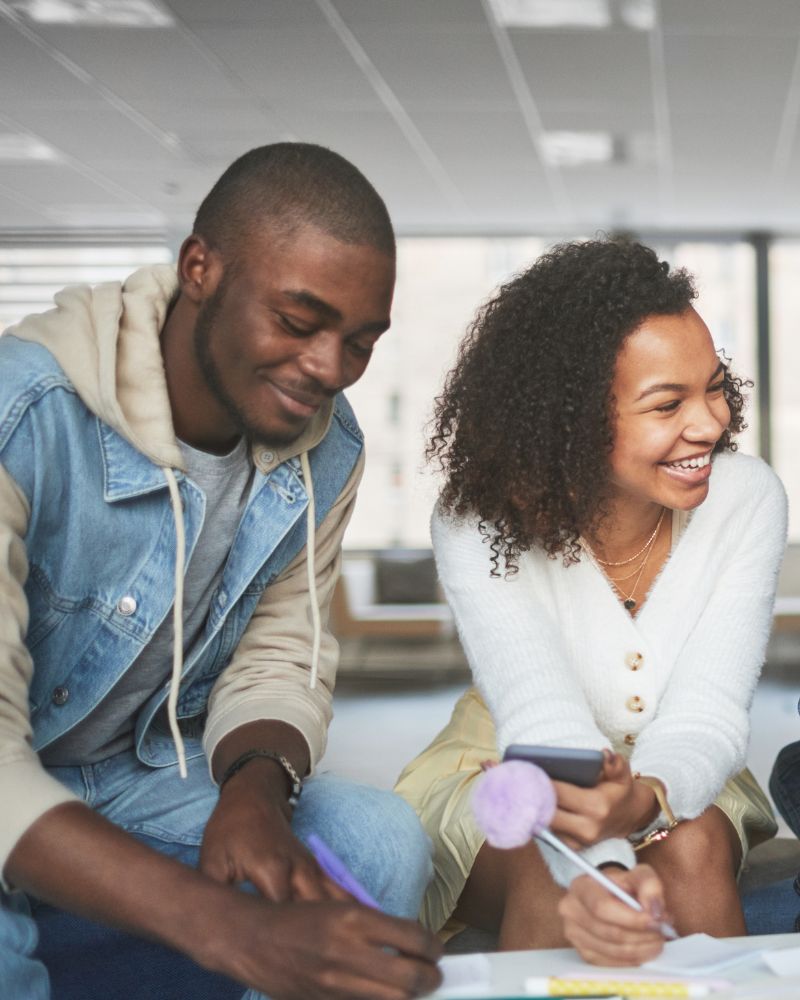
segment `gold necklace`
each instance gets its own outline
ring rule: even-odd
[[[624,607],[627,611],[632,613],[638,605],[633,596],[636,591],[653,548],[658,531],[662,523],[667,508],[663,508],[655,530],[648,540],[646,544],[636,555],[644,554],[643,561],[637,570],[627,576],[615,579],[609,576],[604,570],[600,569],[620,596]],[[632,561],[632,558],[618,563],[601,561],[596,555],[587,542],[587,549],[592,559],[597,563],[607,565],[623,565]],[[626,594],[618,584],[630,578],[635,572],[636,578],[630,591]]]
[[[665,514],[666,508],[662,507],[661,513],[655,528],[651,535],[639,551],[634,555],[625,560],[619,561],[609,561],[601,559],[592,551],[594,559],[600,564],[604,566],[621,566],[626,565],[634,561],[646,551],[653,543],[660,528]]]
[[[623,582],[630,579],[639,573],[641,569],[641,564],[639,564],[629,573],[621,577],[611,577],[609,573],[604,571],[604,574],[608,580],[615,584]],[[644,558],[647,559],[647,553]]]
[[[651,553],[654,546],[652,543],[646,554],[635,580],[633,586],[627,595],[617,585],[613,580],[611,582],[623,599],[622,602],[625,609],[629,612],[633,612],[637,605],[637,601],[633,597]]]

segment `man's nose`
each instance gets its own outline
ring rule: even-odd
[[[320,333],[302,354],[299,360],[303,374],[317,382],[326,392],[335,393],[346,387],[348,383],[344,363],[344,349],[341,340],[336,334]]]

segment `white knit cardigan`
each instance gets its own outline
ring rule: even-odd
[[[490,549],[473,520],[455,520],[437,508],[432,518],[432,536],[438,569],[476,684],[494,719],[500,753],[512,742],[587,748],[611,747],[629,755],[632,770],[658,778],[665,784],[669,803],[678,818],[695,818],[716,798],[727,779],[744,767],[749,735],[748,713],[769,637],[776,584],[786,539],[787,498],[779,479],[763,461],[749,456],[727,453],[715,457],[708,497],[695,511],[635,619],[631,618],[598,568],[586,555],[569,567],[537,550],[521,555],[516,576],[490,577]],[[585,856],[595,864],[613,860],[631,867],[634,857],[627,840],[606,840],[588,849]],[[565,884],[577,873],[546,850],[545,854],[557,880]]]

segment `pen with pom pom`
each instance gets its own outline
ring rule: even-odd
[[[477,782],[472,798],[472,808],[477,823],[490,845],[502,849],[509,849],[522,846],[535,837],[557,850],[621,901],[636,911],[643,912],[641,903],[552,834],[548,828],[556,811],[556,795],[551,781],[542,769],[530,762],[510,760],[488,769]],[[658,924],[661,935],[670,941],[678,938],[676,931],[666,921]]]

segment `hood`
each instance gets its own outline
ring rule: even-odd
[[[178,281],[174,265],[160,264],[139,269],[123,282],[108,282],[93,286],[69,286],[55,295],[55,308],[26,318],[8,331],[16,337],[41,344],[55,357],[87,408],[158,466],[185,469],[175,436],[159,339],[171,305],[178,292]],[[323,405],[300,436],[292,442],[272,448],[280,462],[312,449],[325,436],[333,414],[332,400]]]

